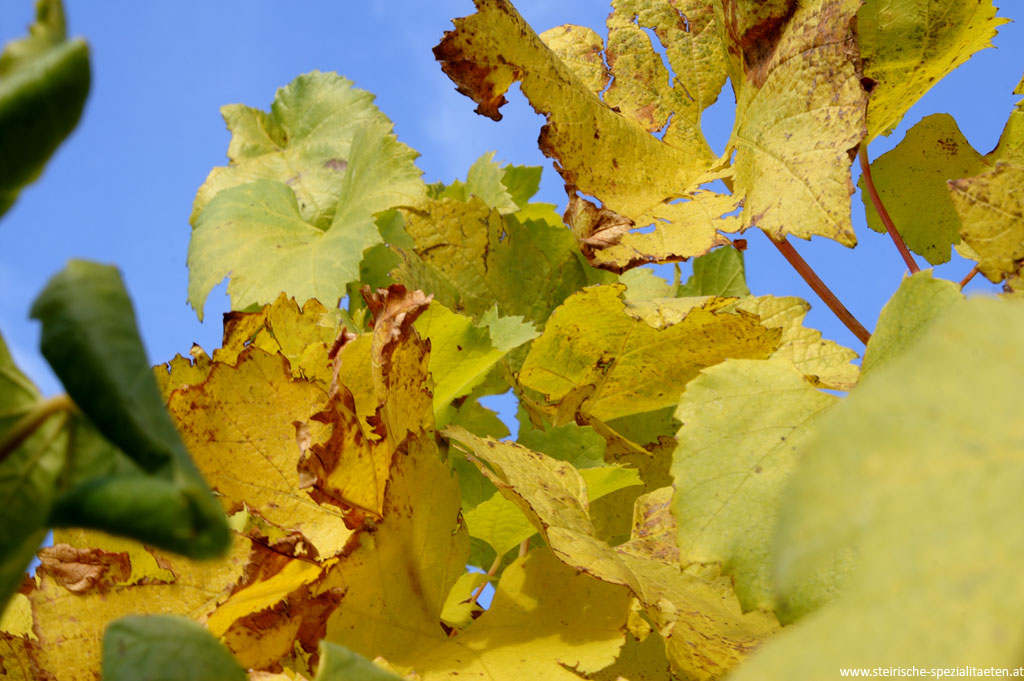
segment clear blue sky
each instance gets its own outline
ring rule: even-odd
[[[473,13],[472,0],[284,3],[261,0],[187,3],[159,1],[124,3],[65,0],[71,34],[87,37],[93,50],[94,85],[80,126],[52,160],[40,181],[26,189],[0,226],[0,328],[20,365],[48,394],[60,390],[37,352],[38,330],[26,313],[47,279],[74,256],[118,264],[128,282],[151,361],[164,362],[197,342],[209,350],[220,345],[220,314],[228,308],[223,285],[209,298],[204,325],[186,304],[188,220],[194,193],[214,165],[223,165],[229,137],[217,109],[236,102],[267,109],[277,88],[309,70],[337,71],[377,95],[377,106],[394,121],[400,139],[423,154],[418,163],[428,181],[459,178],[480,154],[493,149],[504,162],[545,166],[541,199],[564,206],[560,179],[535,147],[541,120],[515,91],[500,124],[473,114],[474,103],[456,92],[430,54],[453,17]],[[870,146],[872,159],[893,146],[922,116],[941,111],[953,113],[970,142],[983,154],[992,148],[1016,99],[1011,93],[1024,68],[1024,27],[1008,23],[995,40],[998,49],[984,51],[936,87],[906,117],[900,130]],[[856,195],[853,215],[861,245],[855,252],[823,240],[794,243],[869,330],[903,274],[902,262],[886,238],[868,230]],[[799,295],[814,305],[808,324],[860,352],[861,347],[760,235],[749,232],[748,281],[754,294]],[[516,7],[538,31],[565,23],[589,25],[603,34],[607,2],[521,0]],[[32,0],[1,0],[0,41],[22,36],[33,15]],[[707,117],[706,130],[713,147],[721,151],[731,126],[733,97],[728,89]],[[960,279],[971,266],[960,260],[939,270],[939,275]],[[1005,1],[1004,17],[1024,19],[1024,4]],[[975,288],[993,290],[983,280]]]

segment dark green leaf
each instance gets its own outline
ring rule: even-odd
[[[102,667],[102,681],[246,681],[247,674],[226,648],[203,627],[186,618],[166,615],[127,616],[108,625],[103,642]]]

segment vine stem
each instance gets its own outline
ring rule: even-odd
[[[500,566],[503,557],[498,554],[486,574],[489,579],[485,581],[471,594],[471,599],[475,604],[485,587],[489,582],[491,578],[495,576]]]
[[[977,263],[964,278],[960,281],[959,286],[961,290],[972,280],[974,276],[978,274],[979,270]]]
[[[790,264],[830,309],[859,340],[866,345],[871,335],[866,329],[840,301],[787,240],[777,241],[769,235],[769,240],[774,244]]]
[[[919,272],[919,268],[908,249],[883,204],[874,184],[870,169],[870,164],[867,154],[867,144],[861,144],[858,154],[862,173],[869,196],[888,233],[906,264],[911,274]]]
[[[35,407],[18,420],[0,443],[0,461],[2,461],[13,452],[29,437],[52,415],[58,412],[68,411],[74,407],[73,403],[67,394],[62,394],[44,400],[35,405]]]

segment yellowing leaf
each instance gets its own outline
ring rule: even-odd
[[[419,658],[415,669],[422,681],[439,681],[457,678],[475,681],[520,681],[523,677],[557,681],[578,681],[585,674],[602,669],[614,661],[625,639],[624,631],[629,599],[628,590],[592,578],[566,566],[545,550],[534,550],[505,569],[490,608],[466,631],[453,638],[438,641]]]
[[[779,331],[766,329],[752,315],[715,312],[715,299],[691,308],[679,320],[660,328],[628,314],[630,305],[622,299],[624,285],[590,287],[572,296],[552,315],[542,335],[533,345],[519,376],[522,385],[545,395],[554,410],[569,409],[567,417],[578,410],[603,421],[675,405],[686,383],[703,368],[719,363],[727,357],[746,358],[765,358],[774,351],[780,335]]]
[[[788,234],[807,239],[814,235],[826,236],[852,248],[856,241],[850,221],[850,155],[864,136],[866,94],[862,88],[853,45],[852,23],[860,4],[859,0],[780,1],[754,5],[759,13],[745,14],[751,5],[741,0],[723,0],[720,15],[731,61],[730,74],[737,94],[736,121],[728,149],[735,151],[733,192],[743,199],[742,227],[757,226],[779,241]]]
[[[75,545],[57,544],[45,551],[43,563],[37,568],[36,579],[27,593],[32,606],[33,630],[39,638],[31,647],[33,663],[52,676],[55,681],[94,681],[99,669],[103,631],[109,621],[128,614],[157,613],[180,614],[198,618],[211,611],[219,599],[227,595],[235,584],[242,580],[253,547],[247,538],[236,536],[228,555],[220,560],[196,562],[136,545],[131,552],[113,552],[91,547],[111,540],[99,533],[77,530],[57,537],[73,541]],[[131,557],[145,554],[150,565],[160,565],[160,574],[149,576],[151,568],[137,566]]]
[[[692,225],[693,216],[667,202],[687,195],[710,165],[711,156],[695,122],[725,81],[722,75],[709,75],[696,105],[683,96],[684,89],[705,76],[685,75],[668,104],[681,110],[668,144],[648,133],[667,117],[664,111],[653,114],[652,93],[642,92],[644,83],[662,87],[654,82],[660,58],[648,42],[634,64],[623,64],[620,74],[631,73],[637,64],[644,66],[632,88],[622,84],[618,95],[627,113],[617,113],[594,92],[594,74],[589,71],[582,78],[538,37],[507,0],[476,0],[477,14],[455,20],[456,30],[448,32],[434,51],[443,68],[463,93],[478,103],[477,112],[498,120],[506,91],[516,80],[536,111],[548,117],[539,141],[542,152],[556,160],[571,198],[577,191],[600,198],[608,214],[628,225],[644,226],[654,222],[675,222],[695,233],[688,237],[688,251],[673,254],[678,259],[701,254],[721,240],[703,213]],[[652,2],[644,9],[641,26],[658,17],[673,17],[673,26],[659,25],[665,41],[671,43],[678,72],[689,74],[696,51],[703,67],[720,63],[713,32],[708,33],[709,13],[693,2],[694,26],[700,30],[689,35],[671,3]],[[625,41],[635,41],[644,32],[631,21],[632,4],[624,8],[616,26]]]
[[[677,673],[695,679],[711,679],[725,674],[779,627],[773,616],[763,612],[742,613],[728,580],[711,579],[680,572],[674,530],[664,493],[654,493],[638,500],[632,541],[614,548],[597,538],[589,518],[582,479],[572,466],[510,444],[480,439],[464,431],[449,429],[448,434],[471,448],[476,456],[494,469],[483,470],[511,501],[521,508],[541,530],[553,553],[568,565],[607,582],[628,587],[667,642],[669,656]]]
[[[1024,599],[1019,573],[1024,543],[1016,528],[1023,509],[1017,489],[1024,483],[1024,461],[1019,443],[1024,433],[1018,411],[1019,377],[1024,370],[1024,352],[1018,338],[1024,333],[1024,307],[1014,299],[970,298],[934,321],[909,350],[869,373],[861,385],[820,420],[814,437],[801,451],[802,459],[781,512],[775,569],[783,593],[808,609],[824,601],[807,597],[816,584],[830,584],[839,591],[823,608],[786,630],[733,676],[743,681],[796,681],[834,677],[836,668],[899,665],[946,669],[980,664],[1011,668],[1018,664],[1024,627],[1019,615]]]
[[[673,512],[677,521],[679,550],[684,563],[721,563],[723,572],[733,577],[740,602],[745,610],[774,607],[770,556],[779,507],[787,481],[796,465],[795,454],[814,420],[837,401],[835,397],[815,390],[789,362],[778,358],[765,361],[729,360],[709,368],[688,384],[675,415],[683,425],[677,436],[679,444],[673,457],[672,474],[675,481]]]
[[[891,151],[877,158],[871,165],[872,178],[881,199],[908,248],[922,256],[934,266],[949,261],[951,245],[959,243],[960,220],[956,213],[946,185],[946,181],[980,174],[987,166],[985,159],[974,150],[959,130],[954,119],[946,114],[934,114],[923,119],[907,132],[906,137]],[[882,234],[886,231],[871,201],[865,199],[865,211],[869,227]],[[859,183],[863,191],[863,177]]]
[[[222,347],[214,351],[213,360],[233,365],[246,347],[255,346],[271,354],[279,353],[287,357],[294,377],[315,381],[325,388],[331,383],[330,360],[327,355],[338,334],[339,322],[336,311],[328,311],[318,300],[310,300],[301,306],[283,294],[272,303],[255,312],[230,312],[225,315]]]
[[[891,132],[915,102],[936,83],[978,51],[990,46],[997,27],[1008,20],[995,17],[996,9],[990,0],[962,3],[943,0],[910,0],[897,4],[884,0],[867,0],[856,16],[858,42],[861,55],[864,59],[864,76],[874,81],[868,107],[868,139]]]
[[[214,362],[207,381],[172,394],[168,406],[197,465],[230,511],[245,505],[275,525],[304,534],[322,558],[340,553],[352,532],[345,527],[342,509],[317,504],[300,485],[300,474],[296,467],[301,452],[293,421],[305,421],[327,404],[326,392],[314,384],[294,379],[287,361],[280,355],[271,355],[257,348],[249,348],[239,355],[237,366]],[[325,425],[314,422],[308,426],[310,440],[320,443],[331,435]]]
[[[426,191],[414,162],[415,153],[395,139],[390,121],[373,106],[371,94],[352,88],[352,83],[334,74],[313,73],[301,76],[277,93],[269,114],[239,105],[224,108],[222,112],[233,134],[228,153],[232,165],[214,169],[197,195],[192,218],[194,228],[189,251],[189,301],[202,319],[202,308],[209,291],[226,276],[230,277],[228,291],[235,309],[273,302],[282,290],[302,303],[313,297],[329,305],[345,297],[347,284],[357,280],[364,250],[382,241],[372,216],[387,209],[420,201]]]
[[[1020,189],[1024,184],[1024,165],[998,163],[995,169],[977,176],[960,179],[949,183],[954,206],[962,221],[961,235],[980,257],[978,264],[979,271],[991,281],[997,282],[1018,272],[1024,257],[1024,201]]]
[[[857,358],[857,353],[830,340],[823,340],[820,332],[802,325],[803,320],[810,307],[806,301],[793,297],[760,296],[744,298],[736,304],[736,308],[758,315],[766,328],[781,330],[782,334],[779,344],[772,357],[788,359],[816,386],[841,390],[850,390],[856,385],[859,373],[857,367],[849,362]]]

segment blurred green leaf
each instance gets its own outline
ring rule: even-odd
[[[126,616],[111,623],[107,628],[103,641],[102,668],[102,681],[247,681],[248,675],[231,654],[216,638],[200,625],[185,617],[165,615]]]

